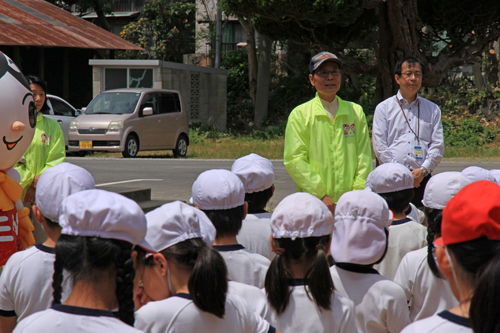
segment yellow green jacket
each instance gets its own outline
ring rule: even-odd
[[[370,141],[368,128],[365,115],[361,106],[351,102],[344,101],[338,97],[339,107],[333,123],[324,109],[317,93],[315,98],[295,108],[289,116],[285,135],[284,164],[296,185],[297,191],[310,193],[320,199],[327,194],[335,203],[343,193],[353,190],[364,189],[367,176],[373,169]]]
[[[55,119],[44,117],[40,112],[37,117],[37,122],[33,139],[30,145],[24,155],[25,163],[17,163],[14,167],[19,173],[21,177],[20,185],[24,187],[22,198],[23,198],[28,188],[31,184],[35,176],[39,176],[47,169],[65,161],[65,145],[64,136],[59,124]]]

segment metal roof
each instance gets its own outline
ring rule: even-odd
[[[66,11],[43,0],[0,0],[0,45],[21,46],[61,47],[99,49],[142,50],[144,49],[119,37]]]

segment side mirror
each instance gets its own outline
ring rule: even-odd
[[[81,114],[85,113],[86,109],[86,107],[84,107],[80,109],[81,113]]]
[[[151,107],[145,107],[143,110],[143,116],[146,116],[153,115],[153,108]]]
[[[75,116],[78,116],[82,114],[81,110],[76,110],[75,112]]]

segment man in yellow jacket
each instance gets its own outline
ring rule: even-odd
[[[353,190],[364,189],[367,176],[373,168],[368,127],[364,113],[360,105],[340,99],[336,94],[340,87],[341,79],[340,69],[343,63],[333,54],[328,52],[321,52],[312,58],[309,65],[310,74],[308,78],[317,91],[315,98],[295,108],[289,116],[285,135],[284,164],[295,183],[298,191],[310,193],[323,201],[334,214],[335,204],[343,193]]]

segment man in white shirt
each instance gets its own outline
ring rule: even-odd
[[[440,162],[444,153],[444,142],[441,118],[441,111],[437,105],[417,95],[422,83],[422,77],[425,72],[425,68],[420,60],[414,57],[407,57],[399,60],[395,67],[395,79],[400,87],[398,93],[377,105],[374,116],[372,132],[373,146],[379,164],[388,163],[400,163],[411,169],[414,179],[415,194],[412,203],[418,207],[422,207],[422,200],[425,187],[431,173]]]

